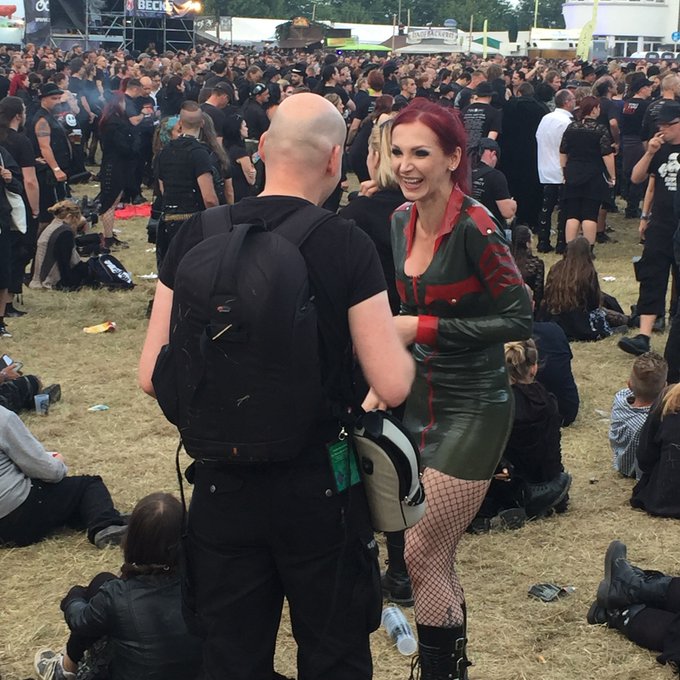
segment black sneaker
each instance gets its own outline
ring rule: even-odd
[[[9,338],[13,337],[12,336],[12,335],[4,324],[0,324],[0,337]]]
[[[596,235],[596,242],[599,244],[614,243],[618,243],[618,241],[610,236],[605,232],[598,232]]]
[[[102,529],[95,534],[93,538],[94,544],[96,547],[102,549],[110,545],[116,546],[121,544],[123,539],[127,532],[127,525],[111,525]]]
[[[49,397],[49,401],[50,405],[58,402],[61,398],[61,388],[59,384],[52,384],[42,389],[42,394],[47,394]]]
[[[141,194],[137,196],[131,201],[132,206],[133,205],[141,205],[147,203],[147,201]]]
[[[120,250],[129,248],[129,244],[125,241],[120,240],[115,236],[104,239],[104,244],[105,248],[112,252],[115,252]]]
[[[413,597],[410,579],[407,573],[393,573],[388,569],[381,575],[381,585],[384,598],[390,602],[406,607],[410,607],[414,605]]]
[[[652,331],[658,333],[663,333],[666,328],[665,316],[657,316],[652,328]]]
[[[618,341],[618,347],[627,353],[637,356],[639,356],[651,350],[650,342],[650,338],[643,334],[639,334],[632,337],[625,337]]]
[[[566,251],[566,242],[560,242],[558,241],[555,247],[555,253],[559,255],[563,255]]]
[[[549,241],[542,241],[540,239],[537,245],[537,251],[540,253],[549,253],[553,251],[555,249],[551,246]]]

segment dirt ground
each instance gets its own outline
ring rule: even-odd
[[[632,358],[616,348],[616,337],[598,343],[573,345],[574,368],[582,399],[578,420],[562,434],[564,466],[573,474],[570,509],[564,516],[537,522],[513,532],[464,537],[458,567],[466,592],[470,616],[469,651],[475,664],[470,673],[472,680],[563,680],[574,678],[601,678],[605,680],[653,680],[672,677],[670,670],[655,663],[654,655],[632,645],[614,631],[587,625],[585,616],[602,574],[602,559],[608,543],[616,537],[628,543],[631,560],[649,568],[676,571],[680,524],[671,520],[655,519],[628,506],[632,483],[613,472],[607,438],[608,418],[614,392],[625,385]],[[138,286],[132,292],[85,291],[69,294],[44,291],[25,291],[26,318],[8,320],[14,338],[0,340],[0,351],[24,362],[26,372],[40,374],[46,383],[61,382],[63,397],[46,418],[26,413],[25,422],[48,449],[62,452],[73,473],[101,473],[121,510],[130,511],[137,499],[155,490],[178,491],[173,461],[177,438],[154,402],[136,387],[136,366],[146,327],[145,312],[155,284],[138,278],[155,270],[155,257],[146,241],[145,220],[119,222],[120,237],[130,242],[130,249],[117,254],[134,275]],[[73,583],[86,583],[97,571],[118,569],[122,561],[118,548],[95,549],[81,533],[63,531],[35,546],[21,549],[0,549],[0,673],[5,680],[33,677],[32,661],[35,650],[42,646],[61,647],[68,636],[58,602]],[[615,282],[601,282],[605,291],[617,296],[626,310],[637,296],[630,257],[640,254],[635,223],[616,215],[610,220],[620,244],[598,246],[596,264],[601,276],[615,276]],[[407,679],[411,662],[396,651],[381,629],[372,637],[376,680]],[[577,588],[573,594],[548,605],[526,597],[533,583],[548,581]],[[284,620],[277,655],[277,671],[295,675],[295,644]],[[82,327],[112,319],[119,326],[115,334],[85,335]],[[107,403],[109,411],[88,413],[88,406]],[[662,352],[666,336],[654,336],[653,347]],[[548,266],[556,257],[546,256]]]

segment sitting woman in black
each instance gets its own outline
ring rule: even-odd
[[[78,205],[68,199],[54,204],[48,211],[55,217],[41,233],[38,239],[33,278],[29,287],[35,289],[43,289],[74,290],[93,283],[87,263],[82,261],[76,249],[75,238],[77,232],[85,226],[86,222]]]
[[[631,506],[645,510],[651,515],[666,517],[680,518],[680,500],[678,493],[680,478],[680,384],[673,384],[651,410],[642,429],[636,459],[642,475],[632,492]]]
[[[568,243],[564,259],[557,262],[550,269],[546,280],[543,303],[539,312],[539,320],[555,322],[561,326],[570,341],[594,341],[610,336],[614,327],[626,325],[628,319],[614,298],[602,294],[591,253],[590,244],[584,237],[578,237]]]
[[[535,310],[539,310],[543,300],[545,272],[545,266],[542,259],[533,254],[532,247],[532,231],[526,226],[518,224],[513,231],[511,249],[512,254],[524,281],[532,290]]]
[[[471,527],[473,531],[486,530],[495,524],[509,528],[520,526],[526,518],[531,519],[546,516],[553,509],[564,512],[567,506],[571,476],[563,470],[561,454],[561,421],[556,398],[535,380],[538,367],[538,354],[534,340],[505,343],[506,367],[509,375],[515,404],[514,422],[505,450],[481,508]]]

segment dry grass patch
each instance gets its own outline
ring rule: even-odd
[[[472,680],[565,680],[573,678],[600,678],[604,680],[653,680],[672,677],[670,670],[655,663],[654,655],[633,646],[617,633],[586,625],[585,616],[601,577],[603,552],[614,537],[626,541],[633,560],[648,567],[676,571],[680,524],[671,520],[654,519],[629,507],[630,481],[618,478],[611,468],[607,434],[608,422],[597,411],[609,412],[613,394],[625,384],[632,358],[617,350],[615,337],[598,343],[573,345],[575,371],[583,400],[579,417],[563,434],[564,463],[574,477],[568,514],[530,525],[518,531],[465,538],[460,550],[459,569],[467,593],[470,615],[470,653],[476,665],[471,671]],[[136,366],[146,327],[145,311],[155,286],[136,277],[137,287],[131,292],[84,291],[72,294],[26,291],[25,300],[29,315],[9,322],[14,338],[0,341],[0,351],[23,361],[27,370],[62,385],[63,399],[45,419],[27,413],[24,421],[49,449],[63,452],[72,473],[101,473],[119,507],[129,512],[138,498],[155,490],[177,491],[173,460],[177,437],[158,409],[136,386]],[[81,533],[64,531],[31,548],[0,550],[2,629],[0,640],[0,672],[5,680],[18,680],[32,676],[32,656],[39,646],[61,646],[68,635],[58,602],[73,583],[86,583],[97,571],[118,569],[122,561],[118,549],[96,550]],[[635,222],[612,216],[619,244],[597,247],[599,274],[615,276],[616,282],[601,284],[627,308],[638,295],[629,258],[638,253]],[[117,255],[136,276],[155,270],[155,254],[148,253],[143,219],[119,223],[131,248]],[[409,662],[392,648],[382,629],[372,635],[376,680],[407,679]],[[527,598],[529,585],[542,580],[576,586],[576,593],[549,605]],[[277,670],[294,675],[295,647],[285,620],[277,653]],[[83,334],[82,327],[111,319],[119,325],[116,333],[94,336]],[[96,403],[108,403],[110,411],[89,414],[86,408]],[[656,336],[652,345],[662,351],[666,338]],[[548,266],[556,257],[546,257]]]

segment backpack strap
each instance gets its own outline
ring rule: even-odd
[[[232,228],[231,213],[229,204],[222,206],[216,206],[203,211],[201,214],[201,223],[203,236],[203,240],[227,231]]]
[[[301,209],[296,211],[288,218],[281,223],[274,231],[290,241],[299,248],[301,247],[306,240],[317,228],[338,215],[315,205],[308,205]]]

